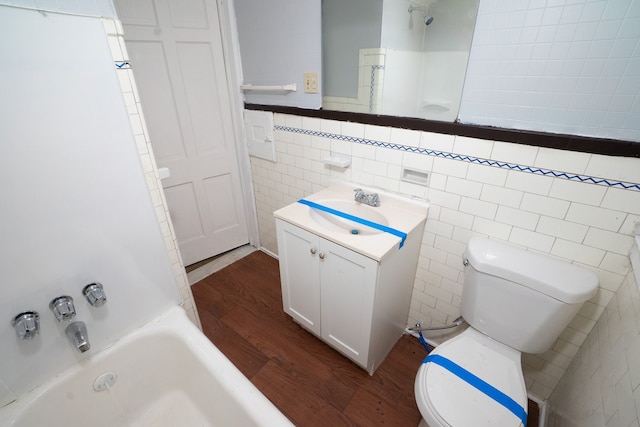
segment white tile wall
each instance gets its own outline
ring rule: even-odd
[[[640,141],[640,56],[637,51],[640,37],[640,0],[592,0],[515,2],[508,0],[480,1],[480,3],[459,117],[462,122],[505,127]],[[591,156],[562,155],[539,158],[549,168],[566,167],[562,159],[568,157],[571,162],[582,163]],[[539,150],[540,156],[547,150]]]
[[[147,184],[152,197],[168,254],[172,263],[172,267],[182,300],[182,305],[191,320],[201,329],[201,324],[178,247],[177,239],[171,222],[169,218],[169,212],[156,165],[142,110],[140,99],[133,74],[131,68],[120,68],[116,70],[127,109],[146,177]],[[123,27],[119,20],[103,19],[105,30],[114,62],[119,63],[128,61],[128,55],[125,48]]]
[[[640,425],[640,293],[634,275],[630,272],[606,307],[548,400],[548,414],[547,427],[624,427]]]
[[[458,316],[463,283],[461,257],[470,236],[481,235],[510,242],[533,250],[552,254],[592,269],[600,277],[601,288],[597,295],[585,306],[551,350],[541,355],[524,355],[526,384],[530,393],[544,400],[548,397],[607,304],[629,270],[628,258],[624,253],[629,244],[628,235],[640,215],[639,191],[619,189],[587,183],[574,183],[567,180],[422,154],[404,152],[400,149],[383,149],[359,143],[302,134],[284,130],[276,130],[277,163],[251,158],[253,184],[255,191],[261,242],[266,249],[277,253],[275,226],[272,212],[326,186],[331,178],[343,179],[411,196],[430,199],[431,206],[423,238],[408,324],[441,325],[450,322]],[[640,159],[628,159],[628,167],[615,169],[619,158],[577,153],[575,161],[564,152],[493,141],[480,141],[476,148],[468,138],[317,119],[274,114],[275,125],[351,136],[412,146],[419,139],[421,147],[450,151],[456,147],[465,152],[533,166],[541,150],[545,159],[553,158],[553,153],[568,160],[568,166],[582,170],[590,164],[597,164],[599,169],[610,171],[606,178],[640,182]],[[430,173],[429,188],[401,182],[401,167],[404,162]],[[347,169],[325,166],[321,161],[330,149],[351,153],[352,165]]]

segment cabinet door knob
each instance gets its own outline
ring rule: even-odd
[[[319,257],[322,261],[325,257],[325,254],[324,253],[320,253],[319,256]]]
[[[311,248],[310,251],[311,254],[314,255],[315,255],[317,251],[316,248]]]

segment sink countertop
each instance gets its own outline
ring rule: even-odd
[[[350,234],[344,231],[338,231],[330,229],[316,222],[311,216],[312,207],[295,202],[273,212],[275,217],[290,223],[375,260],[380,262],[390,250],[399,250],[401,238],[386,232],[381,232],[377,234]],[[380,207],[369,207],[388,220],[387,226],[408,234],[426,220],[429,204],[425,201],[415,200],[373,189],[340,182],[335,182],[325,189],[303,198],[319,204],[327,200],[339,200],[352,201],[355,206],[354,195],[354,188],[361,188],[368,193],[377,192],[380,198]]]

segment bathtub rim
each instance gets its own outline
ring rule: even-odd
[[[182,307],[175,306],[129,334],[117,340],[110,346],[86,359],[82,360],[65,370],[49,379],[43,384],[20,396],[15,400],[0,409],[0,425],[11,426],[20,419],[23,413],[43,395],[58,384],[80,373],[86,367],[107,357],[121,348],[134,343],[139,338],[151,335],[161,334],[167,334],[180,340],[220,383],[223,388],[228,392],[258,425],[271,426],[293,426],[289,419],[246,378],[242,373],[191,321]]]

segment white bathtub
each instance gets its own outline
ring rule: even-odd
[[[182,308],[176,307],[118,342],[111,347],[81,362],[0,410],[0,426],[22,426],[63,425],[68,427],[161,426],[292,426],[288,419],[191,323]],[[97,392],[94,385],[98,377],[112,378],[115,373],[115,381],[111,387]],[[105,388],[105,381],[98,381],[98,388]]]

